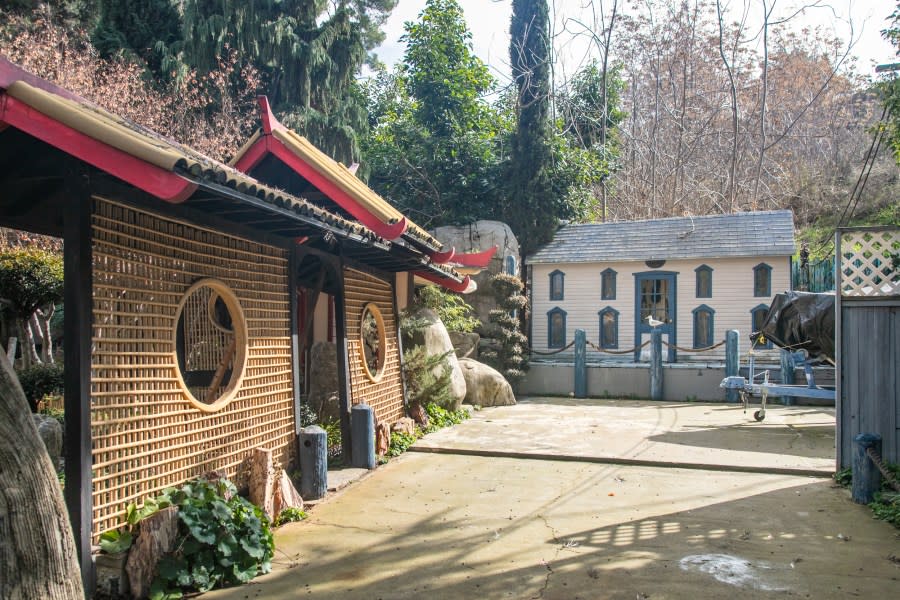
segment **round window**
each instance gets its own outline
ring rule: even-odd
[[[246,361],[246,323],[238,299],[223,282],[212,279],[204,279],[195,283],[187,292],[178,307],[175,323],[175,351],[180,385],[190,401],[199,409],[210,412],[223,408],[234,396],[243,377]]]
[[[367,375],[372,381],[378,381],[383,374],[385,362],[386,339],[384,322],[379,309],[375,304],[369,303],[364,307],[361,320],[360,333],[361,358]]]

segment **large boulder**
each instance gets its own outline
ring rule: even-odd
[[[443,242],[446,247],[454,247],[458,253],[483,251],[497,245],[498,249],[487,268],[472,277],[477,285],[477,290],[465,296],[466,302],[472,306],[476,317],[480,319],[484,325],[485,331],[491,331],[492,327],[489,318],[490,310],[498,308],[489,284],[491,279],[498,273],[506,273],[508,265],[513,267],[514,275],[521,277],[520,251],[518,241],[508,225],[499,221],[481,220],[469,225],[459,226],[445,226],[436,228],[434,232],[435,237]]]
[[[466,383],[466,392],[465,403],[483,407],[515,405],[516,401],[511,385],[499,372],[489,366],[474,360],[464,358],[459,360]]]
[[[320,422],[326,422],[339,419],[340,415],[337,352],[336,344],[331,342],[317,342],[312,347],[310,353],[309,380],[309,393],[308,402],[310,407],[316,414]]]
[[[411,317],[424,322],[423,326],[411,333],[408,340],[411,346],[424,346],[427,356],[434,356],[447,354],[447,361],[451,369],[450,392],[455,404],[447,409],[458,410],[466,396],[466,383],[457,357],[449,335],[443,323],[433,310],[426,308],[419,308]],[[435,367],[435,375],[440,375],[439,367]]]
[[[54,468],[58,468],[63,442],[63,432],[61,424],[54,418],[50,416],[42,414],[33,414],[32,417],[40,437],[44,444]]]
[[[457,357],[460,358],[467,358],[478,359],[478,349],[480,337],[479,333],[458,332],[450,331],[449,336]]]

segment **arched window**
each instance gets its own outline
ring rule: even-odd
[[[714,317],[715,311],[710,307],[704,304],[692,310],[693,318],[693,348],[705,348],[714,345]]]
[[[505,258],[505,273],[513,276],[517,275],[517,262],[515,256],[510,255]]]
[[[567,313],[561,309],[556,307],[547,313],[548,319],[548,339],[547,346],[550,348],[563,348],[566,344],[566,317]]]
[[[712,275],[713,269],[706,265],[702,265],[695,270],[696,276],[696,298],[712,298]]]
[[[599,335],[600,347],[612,349],[618,348],[618,334],[619,312],[611,307],[607,307],[599,312]]]
[[[601,272],[601,300],[614,300],[616,297],[616,271],[610,268],[608,268]]]
[[[753,268],[754,274],[754,297],[767,297],[771,296],[771,277],[772,267],[764,263],[761,263]]]
[[[751,309],[751,333],[759,332],[762,328],[764,321],[769,309],[768,305],[761,304]],[[757,339],[755,342],[756,347],[763,348],[772,348],[772,343],[765,338],[763,343]]]
[[[549,299],[552,301],[560,301],[564,299],[564,282],[565,274],[559,270],[555,270],[549,274],[550,284],[550,295]]]

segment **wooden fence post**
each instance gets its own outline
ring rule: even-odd
[[[739,375],[739,332],[736,330],[730,330],[726,332],[726,348],[725,371],[726,378]],[[726,401],[735,403],[739,401],[739,391],[736,389],[726,389]]]
[[[880,435],[872,433],[860,433],[853,438],[852,469],[852,476],[851,493],[853,501],[860,504],[870,504],[874,499],[874,494],[881,488],[881,474],[875,463],[867,456],[867,449],[872,448],[880,457],[882,448],[882,439]]]
[[[586,365],[586,334],[584,330],[580,329],[575,329],[574,362],[574,396],[577,398],[586,398],[587,394]]]
[[[663,381],[662,358],[662,332],[657,328],[653,328],[651,332],[650,357],[650,394],[652,400],[659,401],[663,399]]]

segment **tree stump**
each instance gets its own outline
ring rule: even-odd
[[[274,520],[276,515],[274,509],[275,471],[274,473],[272,450],[257,448],[252,453],[250,459],[250,469],[249,498],[252,503],[260,507],[270,520]]]
[[[177,507],[170,506],[142,520],[139,525],[140,529],[138,536],[129,552],[125,568],[130,589],[134,598],[141,599],[148,596],[152,582],[155,576],[157,564],[164,555],[173,551],[178,537],[178,526]]]
[[[301,470],[300,494],[306,501],[324,497],[327,490],[327,433],[320,427],[315,425],[301,429],[299,437],[300,443],[299,453]]]

